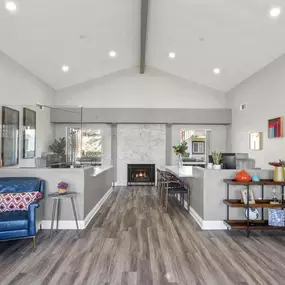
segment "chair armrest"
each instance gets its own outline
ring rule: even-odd
[[[36,207],[37,209],[40,205],[39,206],[38,202],[34,202],[30,204],[28,208],[28,213],[29,225],[28,229],[29,233],[29,236],[35,236],[36,232]]]

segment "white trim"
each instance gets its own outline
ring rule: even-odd
[[[189,212],[190,214],[194,219],[203,231],[204,230],[224,230],[228,228],[224,225],[223,221],[217,220],[212,221],[210,220],[203,220],[194,209],[190,206],[190,210]],[[184,206],[187,210],[188,206],[188,204],[185,200],[184,202]],[[180,201],[180,196],[179,194],[178,200]]]
[[[115,184],[114,182],[115,186],[127,186],[127,183],[121,182],[115,182]]]
[[[224,225],[223,221],[217,220],[213,221],[203,221],[203,230],[224,230],[228,228]]]
[[[58,229],[63,230],[77,230],[75,220],[65,221],[60,219]],[[51,227],[51,220],[45,220],[43,221],[42,222],[42,228],[45,229],[50,229]],[[78,220],[78,225],[80,230],[84,229],[84,221],[80,220],[79,222]],[[57,223],[58,222],[54,221],[54,229],[58,228],[57,227]]]
[[[204,222],[203,220],[194,209],[190,206],[190,210],[189,212],[190,214],[194,219],[200,227],[202,230],[203,228],[203,222]]]
[[[88,214],[85,218],[84,220],[79,220],[78,223],[79,229],[81,230],[85,229],[96,214],[107,199],[109,197],[113,190],[112,186],[105,194],[101,199]],[[65,220],[60,220],[59,222],[58,229],[65,230],[75,230],[77,229],[76,225],[75,220],[63,221]],[[42,229],[50,229],[51,227],[51,220],[43,220],[42,223]],[[58,222],[54,221],[54,229],[58,228],[57,227],[57,223]]]
[[[101,207],[108,198],[113,191],[113,188],[111,187],[100,200],[89,213],[85,218],[84,220],[84,224],[85,228],[87,227],[90,222],[96,214],[100,209]]]

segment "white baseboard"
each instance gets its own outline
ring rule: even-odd
[[[119,182],[115,182],[114,185],[117,186],[127,186],[127,183]]]
[[[63,230],[75,230],[77,229],[76,225],[75,220],[66,221],[62,220],[59,221],[58,229]],[[44,220],[42,223],[42,229],[50,229],[51,227],[51,220]],[[84,223],[85,222],[81,220],[77,222],[80,230],[84,229],[85,228]],[[55,220],[53,228],[56,229],[57,227],[57,223]]]
[[[90,222],[96,214],[99,211],[101,207],[113,191],[113,188],[111,187],[100,200],[84,219],[84,224],[85,228],[87,227]]]
[[[217,220],[215,221],[203,220],[194,209],[190,206],[189,214],[190,212],[190,214],[194,219],[203,231],[204,230],[224,230],[228,228],[224,225],[223,221]],[[187,210],[188,206],[188,204],[185,200],[184,202],[184,206]],[[178,199],[180,202],[180,196],[179,194]]]
[[[107,199],[109,197],[113,190],[113,188],[111,187],[89,213],[84,220],[79,220],[78,222],[78,226],[80,230],[82,230],[86,228],[92,219],[96,214]],[[58,229],[65,230],[75,230],[77,229],[76,225],[75,220],[66,221],[62,220],[59,221]],[[50,229],[51,227],[51,220],[43,220],[42,223],[42,229]],[[57,227],[57,223],[55,220],[54,225],[54,229],[58,228]]]

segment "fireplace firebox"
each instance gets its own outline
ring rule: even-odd
[[[128,164],[128,186],[135,185],[155,185],[155,164]]]

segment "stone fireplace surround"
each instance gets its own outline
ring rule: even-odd
[[[117,180],[116,185],[121,186],[127,185],[127,164],[154,164],[158,167],[166,164],[166,126],[163,124],[118,124],[117,135]]]

